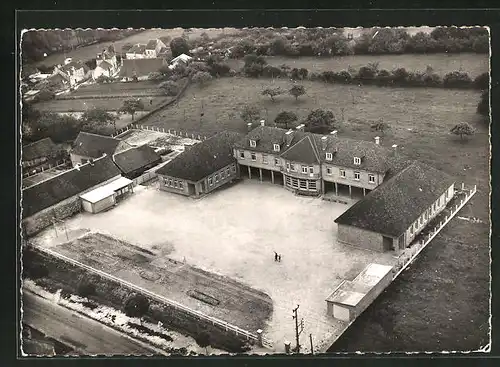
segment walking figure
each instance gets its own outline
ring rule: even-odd
[[[150,100],[150,105],[154,104],[153,103],[153,100],[151,98]]]
[[[281,255],[278,255],[277,259],[278,257],[278,262],[281,262]]]
[[[273,252],[275,253],[274,260],[277,261],[278,261],[278,256],[280,256],[276,253],[278,252]]]

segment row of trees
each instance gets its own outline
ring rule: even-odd
[[[233,45],[231,56],[235,58],[241,58],[248,54],[253,53],[258,55],[281,56],[326,56],[364,54],[392,54],[415,53],[451,53],[466,52],[489,53],[489,35],[487,29],[478,27],[465,29],[451,27],[449,28],[436,28],[430,33],[420,32],[412,36],[403,29],[393,29],[389,28],[366,30],[359,38],[349,39],[342,29],[298,29],[277,35],[277,31],[255,30],[243,39]],[[228,46],[226,41],[223,46]]]
[[[86,110],[79,118],[69,115],[63,115],[51,112],[42,112],[37,110],[29,103],[23,103],[22,116],[22,138],[24,143],[30,143],[44,138],[49,137],[56,143],[60,143],[74,140],[80,131],[84,131],[102,134],[105,134],[116,130],[116,121],[118,116],[100,108],[94,108]],[[144,103],[138,99],[125,100],[118,112],[128,114],[134,119],[136,112],[141,111],[145,109]]]

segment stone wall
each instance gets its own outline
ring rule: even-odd
[[[69,294],[77,294],[78,283],[84,276],[96,285],[96,294],[90,297],[101,304],[118,309],[122,309],[124,301],[128,296],[136,291],[115,281],[102,277],[87,270],[59,259],[34,248],[29,250],[32,254],[32,263],[42,263],[48,268],[48,277],[37,280],[37,283],[52,291],[60,289]],[[246,351],[246,341],[244,337],[237,335],[233,332],[224,330],[221,326],[215,325],[188,312],[160,302],[149,298],[150,308],[145,318],[154,323],[161,321],[166,328],[178,331],[185,335],[196,337],[201,331],[207,331],[210,335],[212,347],[222,349],[234,353]]]

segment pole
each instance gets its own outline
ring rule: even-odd
[[[300,352],[299,335],[299,329],[298,316],[297,312],[298,312],[299,305],[296,305],[298,306],[294,309],[293,310],[294,315],[292,316],[295,320],[295,324],[296,342],[296,352],[298,353]]]
[[[313,349],[313,345],[312,334],[309,335],[310,340],[311,350],[311,355],[312,355],[314,354]]]

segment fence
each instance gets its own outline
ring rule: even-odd
[[[116,131],[116,132],[112,134],[112,137],[116,137],[123,134],[128,131],[133,129],[150,131],[163,133],[172,135],[183,138],[187,138],[200,141],[205,140],[209,137],[203,135],[185,132],[179,130],[169,129],[162,128],[153,126],[148,126],[136,124],[132,124],[125,127]]]
[[[440,231],[470,199],[477,191],[477,187],[476,185],[471,189],[465,190],[464,184],[462,184],[462,190],[467,192],[465,197],[461,199],[460,203],[455,205],[451,208],[450,213],[446,215],[444,219],[440,220],[439,224],[428,233],[423,240],[416,241],[412,246],[406,249],[403,256],[399,257],[398,262],[393,269],[394,274],[393,279],[400,275],[413,261],[418,255]]]
[[[32,176],[50,169],[59,167],[64,166],[71,163],[71,161],[66,159],[67,160],[63,160],[57,161],[53,163],[46,163],[38,166],[28,172],[24,173],[23,174],[23,178],[26,178]],[[26,167],[27,170],[30,167]]]
[[[229,323],[207,315],[201,312],[189,308],[179,303],[156,294],[136,285],[99,270],[58,253],[49,249],[34,245],[33,247],[47,254],[57,258],[70,264],[79,267],[96,274],[102,277],[118,283],[129,288],[146,295],[157,301],[167,304],[175,309],[180,310],[219,327],[226,331],[230,331],[241,337],[243,337],[247,340],[251,340],[260,343],[264,346],[270,347],[272,345],[267,339],[258,337],[258,336]]]

